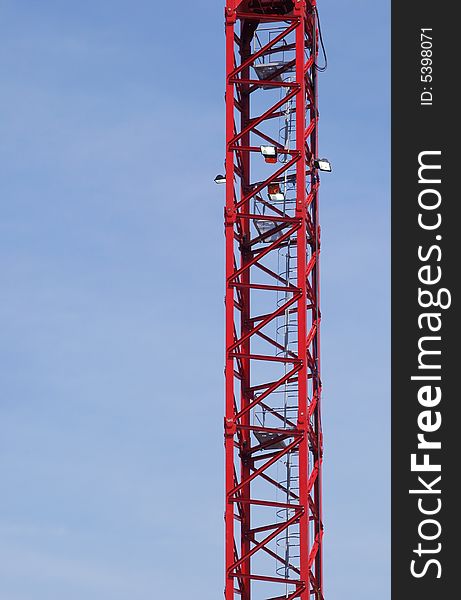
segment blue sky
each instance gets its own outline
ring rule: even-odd
[[[214,600],[222,597],[223,263],[222,191],[212,181],[222,166],[224,139],[223,3],[209,0],[171,4],[143,0],[3,1],[0,10],[0,332],[0,600],[142,600],[154,598]],[[325,442],[325,567],[327,600],[385,600],[389,592],[389,3],[320,1],[319,5],[330,67],[320,80],[321,150],[334,164],[334,174],[323,177],[321,194],[324,416]]]

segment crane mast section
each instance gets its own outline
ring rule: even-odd
[[[324,600],[322,565],[322,454],[320,352],[320,233],[318,203],[319,179],[316,165],[318,138],[317,82],[318,20],[315,0],[228,0],[225,9],[226,47],[226,156],[225,160],[226,326],[225,400],[225,600],[291,600]]]

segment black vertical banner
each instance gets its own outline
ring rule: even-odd
[[[461,173],[458,145],[460,111],[457,88],[459,83],[456,46],[459,35],[454,3],[437,3],[426,0],[407,2],[393,0],[392,5],[392,600],[436,600],[452,597],[461,569],[458,565],[460,526],[459,504],[461,424],[459,407],[461,400],[456,378],[461,377],[459,291],[458,281],[461,275],[461,195],[456,185]]]

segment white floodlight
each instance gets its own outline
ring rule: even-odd
[[[224,184],[226,183],[226,179],[225,175],[218,174],[214,179],[214,182],[217,184]]]
[[[275,202],[279,201],[283,201],[285,198],[284,193],[281,191],[280,186],[278,183],[268,184],[268,195],[271,201]]]
[[[328,159],[324,158],[320,158],[322,159],[316,159],[314,162],[314,166],[321,171],[330,172],[332,171],[332,167],[331,164]]]
[[[263,155],[266,162],[271,163],[275,163],[277,160],[277,149],[275,146],[269,145],[267,146],[260,146],[260,150],[262,155]]]
[[[262,146],[264,145],[260,146],[260,150],[263,156],[271,157],[275,157],[277,154],[277,150],[275,146],[267,145],[269,146]]]

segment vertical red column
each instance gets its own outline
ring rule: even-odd
[[[317,137],[318,117],[316,83],[317,30],[315,2],[308,0],[227,0],[225,12],[226,26],[226,194],[225,217],[226,253],[225,479],[226,491],[225,526],[225,600],[292,600],[323,600],[321,487],[320,352],[319,266],[320,236],[318,208]]]
[[[241,407],[245,408],[249,406],[251,399],[250,357],[251,353],[251,321],[250,303],[251,295],[251,269],[245,267],[251,259],[251,229],[249,220],[243,220],[240,224],[242,237],[240,251],[241,258],[240,265],[243,270],[241,279],[243,286],[240,293],[241,305],[241,329],[242,337],[247,339],[242,343],[243,356],[241,362]],[[250,457],[249,450],[251,445],[250,422],[250,413],[246,412],[242,417],[241,444],[241,481],[248,481],[242,488],[242,497],[250,497],[251,492],[250,473]],[[248,83],[243,83],[240,90],[240,131],[246,132],[241,137],[243,147],[248,147],[250,143],[250,133],[248,127],[250,120],[250,96]],[[240,526],[241,530],[241,556],[248,556],[251,548],[250,534],[251,528],[251,508],[249,504],[244,504],[240,506],[241,516]],[[241,158],[240,194],[243,199],[250,193],[250,153],[246,152]],[[251,558],[247,558],[241,565],[241,572],[243,576],[241,583],[241,600],[251,600],[251,582],[249,577],[251,570]],[[249,27],[241,29],[239,48],[240,64],[246,65],[251,53]],[[244,66],[241,72],[243,81],[250,79],[250,66]],[[250,213],[250,200],[246,200],[241,209],[246,213]]]
[[[230,567],[235,560],[234,545],[234,505],[231,499],[230,492],[235,485],[234,470],[234,435],[235,431],[234,412],[234,361],[230,353],[226,351],[225,372],[225,419],[224,423],[225,437],[225,482],[226,494],[225,517],[225,561],[226,565],[225,600],[234,600],[234,581],[230,573]],[[236,220],[234,184],[234,158],[227,142],[225,160],[226,174],[225,232],[226,248],[225,254],[226,270],[226,281],[229,282],[234,270],[234,228]],[[232,72],[235,66],[234,53],[234,34],[236,18],[235,10],[231,1],[225,11],[226,53],[226,140],[230,140],[235,136],[234,115],[234,86],[230,83],[228,74]],[[234,292],[231,286],[227,283],[225,297],[225,338],[226,348],[231,347],[234,341]]]
[[[298,317],[298,355],[300,359],[300,369],[298,373],[298,429],[303,433],[299,446],[299,493],[302,510],[300,518],[300,555],[306,558],[309,554],[309,504],[308,481],[309,459],[307,417],[308,391],[307,348],[307,313],[306,290],[307,235],[306,227],[302,225],[297,234],[297,284],[302,293],[297,305]],[[296,80],[298,87],[296,98],[296,147],[299,159],[296,168],[296,215],[304,225],[306,218],[306,142],[304,133],[306,128],[306,97],[305,70],[305,3],[301,0],[296,0],[294,12],[298,19],[295,35],[295,63]],[[301,560],[300,576],[305,585],[300,597],[304,600],[309,599],[309,565],[307,560]]]
[[[309,560],[312,567],[311,576],[314,587],[318,592],[319,598],[323,593],[323,534],[322,511],[322,479],[323,441],[321,421],[321,393],[320,324],[321,320],[320,303],[320,233],[319,210],[319,178],[317,169],[312,168],[310,172],[310,188],[311,192],[308,198],[308,216],[312,225],[311,254],[313,258],[311,272],[308,278],[308,286],[312,291],[313,302],[311,336],[312,374],[311,372],[312,388],[311,401],[309,409],[311,416],[311,429],[309,433],[312,462],[312,470],[310,481],[312,491],[311,496],[312,547]],[[310,94],[312,99],[309,110],[310,122],[307,129],[308,137],[307,144],[310,149],[312,158],[318,157],[318,72],[315,63],[311,76]],[[316,6],[316,0],[312,0],[312,10],[309,16],[309,27],[311,31],[312,54],[318,56],[319,29],[318,24],[318,14]]]
[[[313,515],[314,527],[314,543],[318,549],[314,561],[314,575],[318,590],[323,590],[323,561],[322,484],[323,440],[321,418],[321,392],[320,323],[321,319],[320,308],[320,266],[319,262],[320,246],[320,230],[318,184],[318,174],[313,170],[311,174],[311,188],[313,192],[312,206],[313,224],[315,233],[313,250],[317,258],[313,270],[312,280],[315,297],[315,319],[316,329],[312,344],[313,348],[314,371],[313,382],[313,396],[316,400],[313,423],[315,442],[315,456],[318,467],[318,473],[314,485],[314,505],[316,510]],[[311,146],[313,156],[318,156],[318,74],[314,67],[312,74],[312,81],[313,101],[310,110],[311,123],[316,123],[311,135]],[[312,34],[313,54],[317,56],[319,32],[317,17],[316,0],[313,0],[314,9],[312,13]]]

